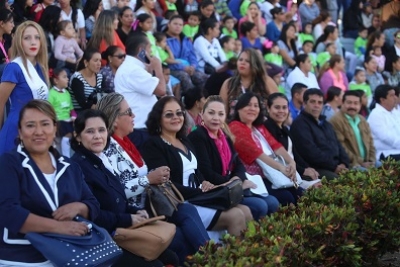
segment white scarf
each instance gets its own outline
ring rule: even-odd
[[[32,93],[33,99],[42,99],[47,100],[48,96],[48,88],[46,84],[39,75],[32,63],[28,60],[26,60],[28,71],[29,69],[29,75],[23,63],[22,57],[18,57],[13,60],[13,61],[19,65],[21,69],[27,83]]]

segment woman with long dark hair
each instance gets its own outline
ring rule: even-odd
[[[295,67],[296,63],[294,59],[295,58],[297,57],[298,52],[296,44],[296,26],[291,23],[287,23],[282,29],[280,37],[277,43],[280,49],[279,53],[282,57],[284,62],[283,66],[285,70],[291,69]]]

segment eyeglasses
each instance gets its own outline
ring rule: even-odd
[[[118,114],[120,116],[124,116],[128,115],[128,116],[132,117],[133,113],[131,109],[132,108],[128,108],[127,110],[123,112]]]
[[[168,119],[172,119],[175,115],[178,117],[182,117],[186,114],[185,113],[184,111],[177,111],[176,113],[170,112],[165,113],[163,116]]]
[[[113,55],[112,57],[117,57],[118,59],[122,59],[126,57],[126,54],[121,54],[117,55]]]

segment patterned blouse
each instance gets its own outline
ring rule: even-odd
[[[134,163],[126,152],[117,142],[112,136],[110,140],[110,145],[104,153],[109,160],[114,171],[118,176],[122,185],[123,185],[125,189],[125,193],[128,200],[129,205],[139,208],[143,208],[145,199],[142,197],[146,187],[149,183],[147,176],[146,176],[148,172],[147,167],[145,164],[140,168]]]
[[[104,82],[105,88],[102,89],[107,93],[110,93],[115,92],[115,88],[114,81],[115,76],[113,73],[111,68],[109,64],[108,64],[102,68],[101,69],[99,73],[103,75]]]

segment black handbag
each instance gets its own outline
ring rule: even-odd
[[[229,209],[235,206],[241,202],[243,198],[242,182],[239,178],[235,180],[228,183],[217,187],[211,190],[198,195],[188,200],[191,204],[196,205],[224,211]]]
[[[31,232],[26,234],[25,236],[37,250],[41,252],[46,259],[50,260],[53,265],[57,267],[72,266],[110,266],[121,256],[123,252],[110,236],[106,230],[87,220],[81,217],[74,218],[77,221],[86,223],[91,230],[86,236],[75,236],[47,233],[39,233]]]
[[[164,215],[168,217],[171,217],[173,213],[177,210],[178,205],[184,202],[184,199],[182,195],[172,182],[170,181],[157,185],[148,185],[146,188],[147,198],[150,209],[154,216],[159,216]]]

